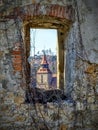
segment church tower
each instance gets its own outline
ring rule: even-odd
[[[42,88],[48,90],[51,86],[52,73],[49,68],[49,63],[48,65],[47,59],[44,51],[44,54],[42,58],[42,60],[40,66],[40,67],[37,72],[37,86],[38,88]]]

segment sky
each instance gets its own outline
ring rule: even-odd
[[[49,49],[47,50],[51,49],[51,51],[55,54],[56,54],[57,42],[58,42],[57,35],[57,30],[55,29],[36,29],[32,28],[31,30],[30,28],[30,36],[31,50],[30,55],[33,56],[34,54],[34,43],[35,45],[35,53],[36,55],[38,51],[42,53],[42,50],[46,50]]]

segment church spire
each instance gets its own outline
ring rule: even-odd
[[[40,66],[40,67],[37,72],[38,73],[52,73],[49,68],[49,63],[48,65],[47,58],[45,52],[43,52],[43,55],[42,60]]]
[[[44,50],[43,55],[43,59],[42,57],[41,65],[44,64],[48,64],[45,52]]]

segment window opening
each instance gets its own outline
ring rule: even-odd
[[[30,31],[30,55],[28,59],[28,60],[30,64],[30,72],[31,82],[31,86],[34,88],[41,88],[49,90],[50,89],[56,89],[57,87],[57,43],[58,45],[57,30],[55,29],[39,29],[31,28]],[[43,82],[43,86],[42,84]]]
[[[32,28],[31,26],[30,30],[29,35],[28,35],[30,39],[30,50],[28,54],[29,54],[27,58],[30,66],[30,85],[31,91],[30,89],[31,94],[26,94],[28,95],[26,99],[27,102],[31,102],[30,95],[34,94],[33,95],[32,101],[36,103],[37,102],[44,103],[48,102],[59,101],[66,98],[66,97],[62,88],[60,87],[63,86],[62,82],[64,77],[63,76],[63,54],[62,48],[63,44],[60,44],[58,41],[60,37],[61,33],[56,29],[47,29],[41,28],[43,29],[37,28]],[[29,50],[28,48],[27,50]]]
[[[43,75],[41,75],[41,83],[43,83]]]

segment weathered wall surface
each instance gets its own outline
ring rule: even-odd
[[[78,6],[79,16],[81,28],[81,32],[84,46],[86,50],[88,58],[89,59],[91,63],[97,63],[98,65],[98,18],[96,16],[98,15],[98,11],[97,4],[98,6],[98,2],[97,0],[93,1],[95,2],[87,0],[85,1],[79,0],[81,1],[76,1],[78,2],[77,4]]]
[[[42,129],[47,130],[47,129],[52,130],[62,129],[67,130],[98,130],[98,43],[98,28],[97,9],[96,4],[97,6],[97,1],[93,2],[86,0],[87,1],[81,0],[77,1],[77,5],[74,1],[64,0],[60,1],[56,0],[55,1],[47,0],[42,1],[38,0],[30,1],[23,0],[20,4],[21,6],[31,4],[33,1],[33,4],[40,2],[41,5],[51,4],[55,5],[55,4],[63,6],[67,5],[72,4],[75,9],[75,21],[72,26],[69,33],[67,38],[65,41],[65,46],[67,54],[66,61],[66,86],[65,90],[67,95],[69,99],[65,101],[58,103],[49,103],[46,105],[36,104],[36,105],[24,103],[25,99],[25,87],[26,89],[25,82],[24,69],[25,61],[23,65],[24,53],[25,55],[24,49],[24,45],[22,40],[20,36],[20,32],[19,27],[21,28],[22,22],[7,18],[7,19],[0,20],[0,79],[0,130],[16,130],[20,129],[20,130],[24,129],[29,130],[38,130]],[[44,10],[44,6],[41,6],[41,9]],[[53,10],[54,15],[56,15],[55,11]],[[54,10],[57,6],[53,6]],[[19,26],[16,25],[18,21]],[[11,8],[12,10],[12,5]]]
[[[96,6],[97,5],[97,1],[94,2],[88,1],[79,0],[74,4],[76,13],[76,17],[75,15],[76,20],[73,25],[70,31],[66,40],[65,40],[66,60],[66,74],[65,72],[66,78],[66,94],[74,100],[75,100],[76,118],[75,125],[75,129],[84,129],[88,130],[89,129],[94,130],[92,129],[97,130],[98,128],[98,124],[97,126],[98,120],[98,72],[98,62],[97,64],[98,55],[97,51],[98,51],[98,39],[97,33],[98,35],[98,28],[97,30],[98,24],[98,20],[96,17],[98,10]]]
[[[19,37],[18,33],[14,20],[7,20],[9,21],[1,22],[0,23],[0,61],[1,59],[0,66],[0,129],[2,130],[4,126],[6,130],[8,126],[12,126],[11,125],[14,120],[14,118],[17,118],[17,114],[16,115],[16,116],[12,114],[12,111],[17,108],[16,105],[24,102],[24,95],[25,95],[24,91],[21,86],[22,82],[22,75],[21,70],[22,72],[21,63],[21,59],[19,55],[18,54],[19,50],[18,48],[20,41],[19,42]],[[16,49],[16,53],[15,51]],[[8,129],[10,129],[9,127]]]
[[[20,34],[22,30],[23,26],[20,25],[22,25],[20,19],[16,19],[17,17],[14,18],[13,15],[9,15],[9,17],[5,18],[5,23],[1,18],[0,27],[0,56],[1,61],[0,64],[1,70],[0,77],[0,103],[1,101],[0,108],[0,129],[3,130],[16,130],[21,129],[19,130],[25,129],[29,130],[29,129],[33,130],[48,129],[52,130],[63,129],[61,128],[66,129],[67,127],[71,128],[73,125],[74,116],[73,115],[74,107],[72,107],[74,102],[66,101],[58,103],[49,103],[46,105],[36,104],[36,105],[24,103],[25,99],[25,91],[26,89],[24,71],[26,65],[24,59],[25,59],[25,55],[24,48],[25,45],[22,40],[21,36],[25,35],[23,33],[22,31],[22,35]],[[54,7],[48,6],[52,8],[49,14],[53,16],[63,17],[64,16],[63,12],[66,11],[63,7],[57,6],[52,6]],[[39,15],[41,14],[45,14],[44,11],[44,6],[37,6],[31,5],[31,7],[39,7]],[[32,16],[32,12],[26,12],[27,17],[31,13]],[[35,13],[38,12],[38,10],[34,9]],[[27,11],[28,11],[29,7],[27,7]],[[4,15],[6,16],[7,11]],[[57,4],[60,5],[61,2]],[[6,7],[9,9],[9,6]],[[34,3],[38,3],[38,1],[36,2]],[[9,10],[8,15],[10,11],[11,10]],[[23,4],[22,7],[23,9]],[[12,10],[12,5],[11,8]]]

